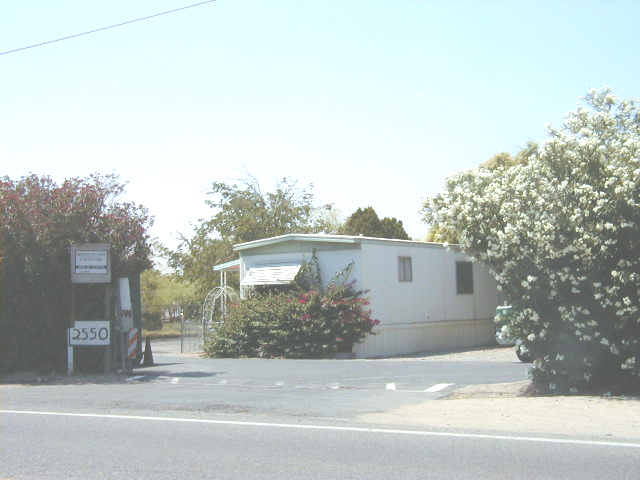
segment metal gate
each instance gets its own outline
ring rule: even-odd
[[[180,353],[198,353],[203,351],[204,343],[204,336],[203,327],[200,316],[200,305],[189,305],[189,308],[184,308],[181,313],[180,332]]]

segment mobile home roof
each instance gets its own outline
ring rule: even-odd
[[[239,244],[233,246],[233,251],[241,251],[274,244],[291,241],[321,243],[344,244],[358,244],[364,242],[370,242],[396,244],[407,244],[419,246],[442,248],[444,244],[409,240],[389,239],[372,237],[339,235],[315,234],[286,234],[284,235],[256,240]]]

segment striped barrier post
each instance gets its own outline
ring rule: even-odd
[[[128,333],[128,347],[127,358],[130,360],[135,360],[137,356],[138,337],[139,333],[137,328],[131,328]]]

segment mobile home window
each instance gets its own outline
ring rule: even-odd
[[[411,257],[398,257],[398,265],[399,281],[404,282],[412,282],[412,264]]]
[[[468,262],[456,262],[456,272],[457,294],[473,294],[473,275],[472,262]]]

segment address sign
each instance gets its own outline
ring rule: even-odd
[[[111,342],[110,333],[110,321],[77,321],[74,326],[68,329],[69,339],[69,345],[74,346],[109,346]]]

